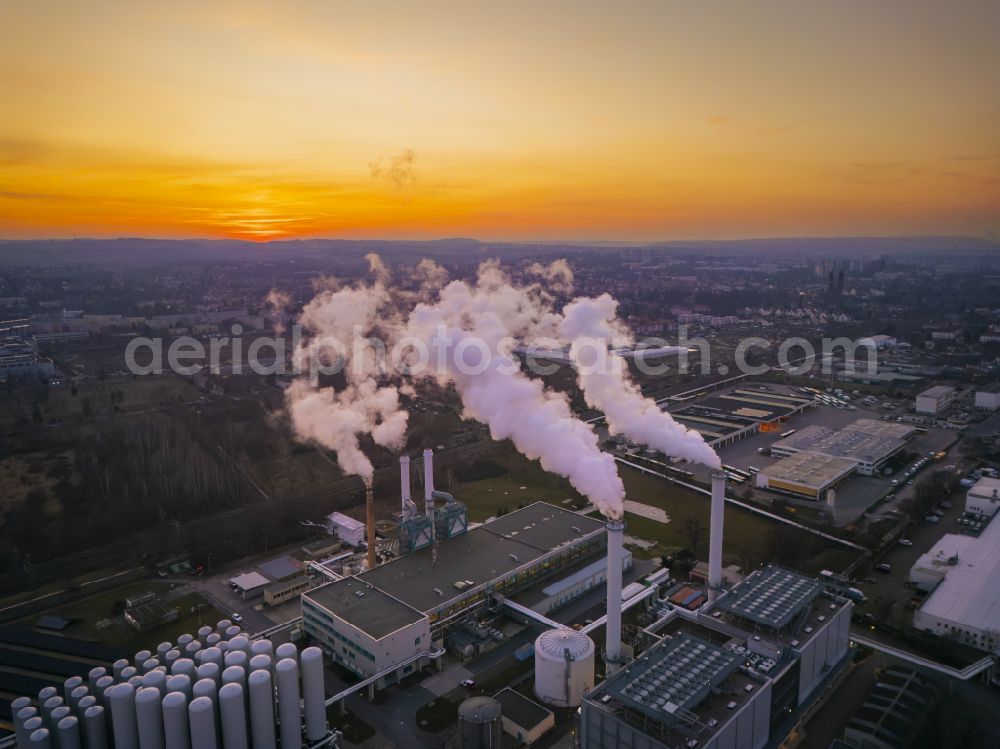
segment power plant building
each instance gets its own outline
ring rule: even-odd
[[[582,698],[581,746],[588,749],[625,745],[645,749],[759,749],[775,742],[803,709],[848,660],[848,640],[852,603],[841,597],[825,593],[822,582],[773,566],[756,572],[698,612],[690,612],[674,607],[645,631],[657,639],[635,660]]]
[[[308,591],[302,595],[303,630],[339,662],[365,677],[388,671],[375,686],[381,689],[430,661],[415,658],[421,653],[441,652],[431,641],[441,642],[449,630],[500,600],[551,578],[569,576],[605,552],[607,539],[603,522],[549,504],[538,502],[362,573]]]

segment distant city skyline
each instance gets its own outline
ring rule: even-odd
[[[656,241],[790,236],[987,235],[1000,229],[1000,50],[1000,5],[975,1],[808,4],[784,0],[761,3],[515,3],[499,6],[471,3],[136,3],[6,2],[0,9],[0,74],[6,102],[0,126],[0,238],[115,237],[282,239],[321,237],[389,239],[468,236],[490,241]]]

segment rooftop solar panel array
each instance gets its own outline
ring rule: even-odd
[[[719,603],[721,608],[735,615],[753,622],[778,629],[786,628],[805,607],[810,605],[823,588],[819,581],[776,567],[767,567],[751,577],[727,594]]]
[[[631,667],[629,675],[610,687],[608,691],[619,700],[662,722],[671,722],[679,711],[692,709],[704,700],[711,688],[721,683],[737,668],[739,658],[735,653],[687,633],[681,633],[652,649],[636,664]]]

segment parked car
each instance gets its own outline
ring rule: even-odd
[[[475,681],[472,679],[465,679],[460,682],[461,686],[468,688],[472,688],[475,687]]]
[[[892,566],[888,563],[881,563],[876,565],[875,569],[880,572],[887,573],[891,572]]]
[[[937,523],[941,520],[938,516],[932,514],[925,517],[925,521],[932,524]]]
[[[239,624],[243,622],[243,616],[236,612],[233,612],[230,618],[234,623]]]
[[[907,539],[900,539],[899,541],[899,545],[906,547],[911,547],[913,546],[913,542],[911,540]]]

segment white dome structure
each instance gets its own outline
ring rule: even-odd
[[[544,631],[535,641],[535,694],[544,703],[558,707],[575,707],[580,705],[583,693],[594,687],[594,670],[595,648],[593,641],[586,634],[567,628]]]

